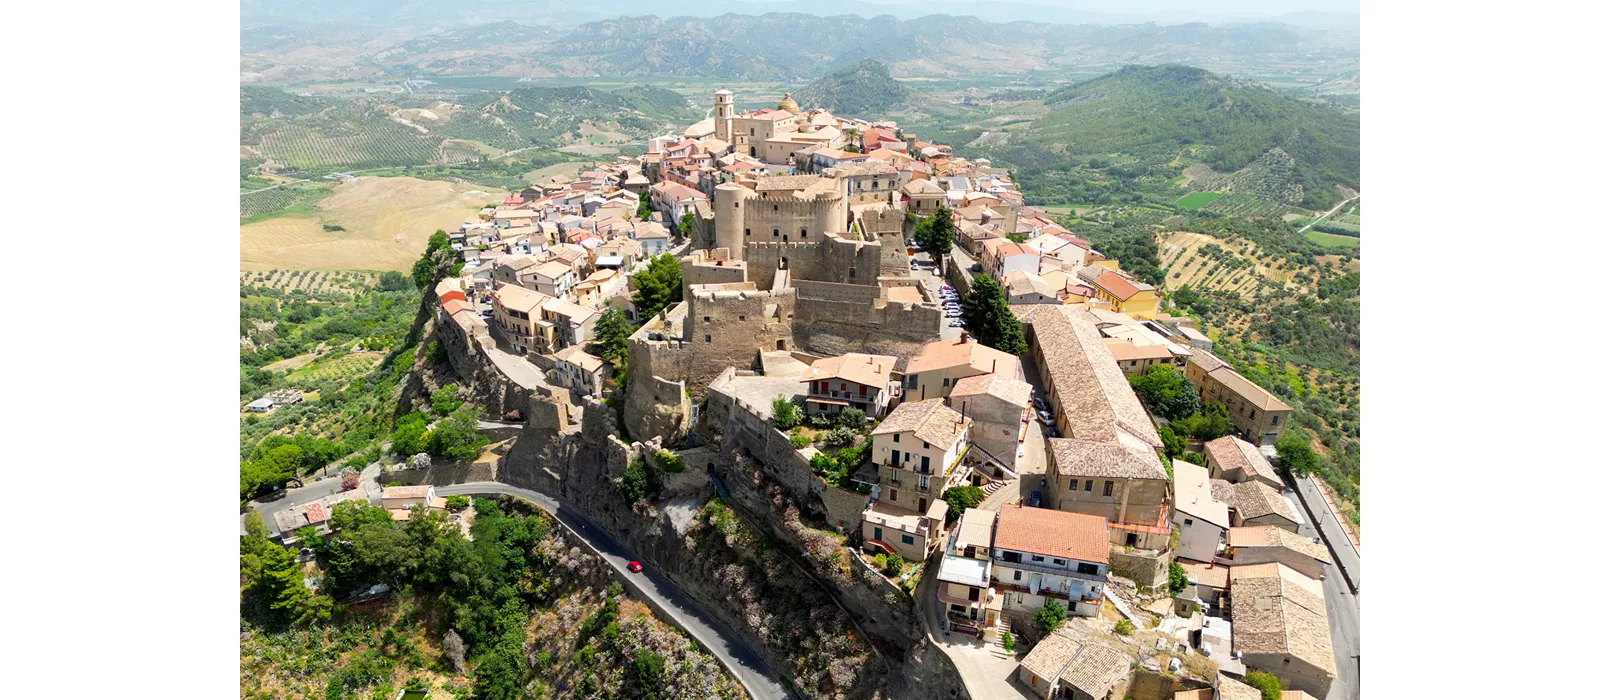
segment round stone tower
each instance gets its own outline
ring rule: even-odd
[[[733,93],[729,90],[724,89],[714,92],[715,123],[715,137],[721,140],[731,142],[733,109]]]
[[[715,247],[725,247],[729,249],[731,257],[736,260],[744,260],[745,236],[745,208],[742,204],[756,195],[753,191],[734,183],[724,183],[716,186],[713,193],[713,203],[715,227]]]

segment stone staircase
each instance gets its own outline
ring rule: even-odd
[[[1010,483],[1010,479],[1006,481],[990,481],[981,488],[984,498],[987,498],[1003,488],[1006,484]]]
[[[1004,637],[1010,630],[1010,626],[1004,616],[1001,616],[997,623],[996,627],[997,641],[987,645],[987,649],[990,654],[998,658],[1007,659],[1012,659],[1016,655],[1014,651],[1010,652],[1005,650],[1003,642]],[[1016,645],[1020,645],[1020,640],[1016,640],[1013,634],[1014,641]]]

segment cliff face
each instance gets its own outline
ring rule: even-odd
[[[849,498],[856,495],[820,484],[803,460],[783,459],[786,441],[781,447],[735,405],[708,403],[695,434],[700,448],[674,450],[687,464],[683,474],[660,474],[658,495],[628,504],[618,484],[632,459],[643,458],[652,463],[662,438],[628,444],[620,440],[615,412],[597,399],[587,398],[580,408],[518,387],[501,376],[476,341],[449,319],[440,319],[435,336],[443,342],[455,375],[473,397],[523,411],[528,420],[493,471],[478,469],[415,475],[423,482],[434,476],[446,481],[484,477],[554,495],[650,562],[754,648],[808,698],[966,698],[961,679],[946,656],[929,645],[913,600],[844,549],[844,537],[831,531],[862,505]]]

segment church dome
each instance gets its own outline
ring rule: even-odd
[[[793,99],[789,93],[785,93],[784,97],[777,105],[778,109],[783,110],[795,115],[799,115],[800,108],[797,102]]]

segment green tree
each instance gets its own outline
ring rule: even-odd
[[[1178,562],[1174,561],[1169,564],[1168,588],[1172,595],[1178,595],[1187,587],[1188,583],[1187,573]]]
[[[664,696],[666,680],[665,665],[661,656],[647,649],[640,649],[635,653],[630,666],[628,677],[628,697],[638,700],[659,700]]]
[[[639,204],[636,212],[637,216],[640,220],[648,220],[652,214],[652,205],[650,192],[646,189],[640,193]]]
[[[304,624],[327,619],[331,614],[332,600],[324,596],[314,595],[304,583],[304,575],[294,555],[282,547],[275,546],[264,549],[260,556],[261,569],[252,591],[260,602],[264,603],[280,620],[295,624]]]
[[[1187,417],[1171,423],[1172,429],[1179,435],[1186,436],[1203,442],[1212,440],[1226,435],[1233,425],[1223,404],[1216,402],[1206,402],[1201,410]]]
[[[446,498],[446,508],[451,511],[459,511],[463,510],[469,506],[470,500],[467,496],[461,495],[451,495]]]
[[[677,236],[681,238],[690,238],[695,220],[695,213],[691,210],[685,212],[683,216],[678,223],[676,230]]]
[[[472,697],[476,700],[517,700],[522,697],[523,684],[518,662],[509,651],[501,649],[490,650],[474,670],[472,678]]]
[[[447,415],[459,408],[464,401],[460,398],[460,387],[452,382],[441,387],[439,391],[433,393],[430,398],[433,415],[440,416]]]
[[[1128,375],[1128,383],[1154,414],[1173,421],[1189,417],[1200,410],[1202,406],[1201,399],[1192,382],[1188,379],[1173,365],[1161,364],[1152,367],[1143,375]]]
[[[1163,454],[1170,459],[1179,457],[1184,453],[1187,443],[1181,436],[1177,435],[1175,431],[1169,426],[1163,425],[1158,428],[1158,433],[1163,443]]]
[[[838,418],[838,422],[842,425],[853,430],[859,431],[867,426],[869,418],[865,412],[858,408],[852,407],[845,408],[841,411]]]
[[[671,304],[682,301],[682,272],[680,262],[671,255],[663,253],[652,258],[645,268],[636,272],[632,278],[634,286],[639,290],[635,300],[635,306],[641,319],[647,320],[655,316]]]
[[[1243,678],[1244,684],[1261,691],[1262,700],[1281,700],[1282,694],[1281,681],[1274,675],[1268,671],[1248,671]]]
[[[405,277],[400,273],[396,271],[386,271],[380,275],[378,282],[378,290],[384,292],[403,291],[408,288]]]
[[[1135,628],[1131,620],[1124,618],[1116,622],[1113,629],[1116,634],[1124,636],[1131,635]]]
[[[948,510],[945,518],[947,523],[953,523],[966,510],[980,504],[984,497],[982,490],[978,486],[953,486],[947,489],[942,497],[948,503]]]
[[[626,501],[631,504],[647,498],[653,498],[659,489],[659,477],[645,460],[636,458],[629,463],[622,478],[619,488]]]
[[[412,281],[419,290],[424,289],[431,285],[445,272],[449,271],[460,259],[460,254],[450,248],[446,232],[440,229],[430,236],[426,250],[413,265],[411,272]]]
[[[253,509],[247,513],[245,521],[246,535],[240,539],[240,572],[242,584],[247,588],[253,586],[260,575],[266,550],[278,546],[271,541],[269,533],[259,512]]]
[[[425,451],[427,447],[428,422],[426,415],[419,413],[412,413],[404,416],[397,422],[396,427],[391,437],[391,448],[397,454],[403,457],[407,457]]]
[[[773,399],[771,406],[773,416],[772,422],[775,427],[781,430],[789,430],[799,425],[801,415],[799,410],[788,397],[780,396]]]
[[[463,405],[457,407],[449,416],[441,420],[428,435],[428,452],[434,456],[453,461],[464,461],[476,458],[483,447],[490,441],[478,431],[479,413],[475,407]]]
[[[1060,626],[1067,616],[1066,608],[1053,598],[1048,598],[1043,606],[1033,614],[1032,619],[1035,625],[1045,634],[1051,633]]]
[[[634,329],[622,311],[614,307],[607,307],[596,321],[594,329],[594,339],[590,347],[590,352],[611,363],[614,367],[621,369],[625,367],[627,358],[627,341]]]
[[[1323,472],[1321,460],[1310,445],[1308,436],[1303,429],[1296,427],[1286,432],[1275,444],[1278,454],[1281,468],[1291,474],[1300,477]]]
[[[935,264],[942,268],[944,256],[949,255],[953,248],[956,229],[951,210],[941,204],[933,216],[919,221],[914,236],[914,240],[933,255]]]
[[[1026,337],[1021,324],[1015,316],[1006,299],[1005,293],[998,283],[986,274],[980,273],[974,279],[972,291],[962,302],[968,330],[978,342],[1014,355],[1024,355],[1027,351]]]

